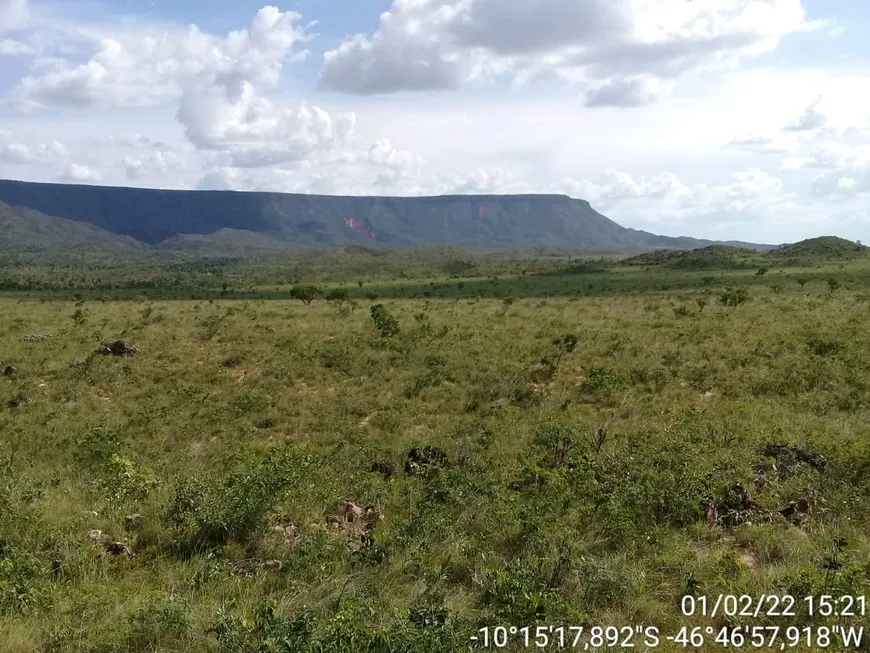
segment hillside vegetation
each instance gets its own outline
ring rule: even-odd
[[[15,207],[0,202],[0,252],[36,252],[50,250],[97,250],[101,249],[114,250],[130,250],[143,249],[144,245],[129,237],[115,234],[87,223],[52,217],[27,208]]]
[[[797,262],[809,262],[815,260],[839,260],[850,259],[865,256],[868,252],[868,248],[862,244],[836,237],[828,236],[810,239],[778,248],[770,253],[771,257],[782,260]]]
[[[614,264],[581,272],[576,259],[523,259],[442,249],[419,253],[349,250],[249,258],[132,257],[124,261],[105,254],[44,258],[22,255],[0,257],[0,303],[0,646],[3,653],[359,653],[460,653],[482,626],[639,625],[661,629],[660,651],[685,650],[663,638],[685,627],[720,629],[722,620],[679,614],[683,595],[863,595],[870,582],[870,337],[865,326],[870,297],[870,265],[863,259],[758,275],[755,269],[691,270]],[[799,601],[796,618],[759,617],[749,625],[822,626],[831,622]],[[100,343],[124,338],[132,342],[106,349]],[[517,639],[505,651],[530,650]]]
[[[640,266],[662,266],[679,269],[692,270],[735,269],[748,267],[752,265],[750,261],[756,258],[759,253],[752,250],[729,246],[715,245],[687,251],[658,250],[629,258],[624,261],[625,265]]]

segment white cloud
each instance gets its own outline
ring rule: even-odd
[[[355,115],[351,112],[334,118],[317,106],[284,107],[261,95],[258,89],[276,85],[286,61],[293,58],[293,46],[309,39],[296,14],[268,6],[257,12],[250,27],[218,38],[192,26],[183,32],[128,32],[117,37],[100,39],[99,51],[83,64],[75,65],[56,59],[46,63],[43,73],[26,77],[13,91],[12,97],[22,104],[129,107],[177,103],[176,117],[188,141],[199,150],[220,153],[226,166],[255,168],[296,163],[308,157],[347,146],[353,137]],[[133,158],[125,167],[129,178],[140,178],[145,169],[158,173],[161,167]],[[120,144],[129,147],[158,144],[136,137]]]
[[[622,78],[616,77],[605,83],[591,89],[585,94],[585,107],[617,107],[628,108],[639,107],[653,102],[662,95],[661,85],[650,79],[641,77],[629,78]]]
[[[124,167],[127,178],[131,180],[139,180],[145,177],[158,177],[164,175],[173,170],[183,170],[183,161],[178,155],[172,152],[157,151],[157,152],[135,156],[131,155],[124,156],[121,162]]]
[[[827,125],[827,120],[825,114],[818,109],[824,99],[819,96],[804,112],[801,116],[788,124],[784,128],[785,131],[791,131],[796,132],[817,130]]]
[[[28,0],[0,0],[0,33],[16,30],[21,28],[26,24],[29,15]]]
[[[97,171],[90,168],[86,165],[71,163],[61,174],[56,177],[57,181],[74,182],[97,182],[101,180],[101,174]]]
[[[42,144],[35,146],[31,146],[19,143],[14,143],[8,144],[0,148],[0,159],[6,163],[19,164],[27,164],[53,162],[68,155],[66,147],[61,143],[56,140],[48,144]]]
[[[46,73],[24,77],[12,95],[18,102],[48,105],[75,105],[137,106],[158,104],[180,96],[196,81],[206,79],[221,86],[228,94],[239,96],[245,83],[273,84],[278,81],[285,61],[295,43],[306,40],[304,29],[298,26],[299,14],[281,11],[274,7],[265,7],[258,12],[249,28],[233,32],[222,38],[204,33],[194,25],[182,32],[130,32],[121,37],[101,39],[98,52],[83,64],[76,65],[55,58]]]
[[[0,38],[0,56],[10,56],[8,57],[31,55],[35,52],[32,47],[18,40],[10,39]]]
[[[377,31],[370,36],[358,34],[325,54],[320,82],[329,89],[358,94],[451,89],[504,74],[523,80],[561,76],[569,79],[606,80],[617,78],[613,84],[634,87],[635,104],[639,82],[623,81],[642,75],[672,79],[692,70],[720,66],[732,66],[744,57],[762,54],[775,49],[783,36],[808,27],[800,0],[708,0],[699,3],[682,0],[427,0],[394,0],[389,11],[382,14]]]
[[[316,151],[348,144],[353,132],[355,115],[347,114],[335,120],[321,108],[302,106],[297,109],[281,107],[266,98],[258,96],[250,83],[244,82],[237,95],[227,94],[226,90],[217,85],[199,84],[190,88],[181,99],[177,116],[184,128],[186,137],[195,147],[205,150],[227,150],[237,167],[258,167],[300,160]]]

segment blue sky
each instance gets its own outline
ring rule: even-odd
[[[870,242],[870,42],[870,3],[842,0],[555,0],[307,0],[270,4],[248,0],[0,0],[0,178],[174,188],[218,188],[350,194],[422,195],[448,193],[555,192],[588,199],[598,210],[625,225],[665,234],[780,242],[829,233]]]

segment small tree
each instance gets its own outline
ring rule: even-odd
[[[827,283],[829,288],[830,293],[832,294],[836,291],[841,287],[840,281],[834,278],[830,278]]]
[[[762,267],[757,270],[756,275],[756,276],[763,277],[768,272],[768,268],[764,267]]]
[[[338,310],[341,311],[344,304],[349,299],[349,291],[345,288],[334,288],[327,293],[325,299],[329,302],[335,304]]]
[[[576,430],[571,424],[564,421],[551,418],[538,426],[532,440],[533,445],[542,450],[546,464],[551,468],[555,469],[565,466],[568,461],[570,453],[577,447],[579,440]]]
[[[306,285],[308,286],[295,286],[291,289],[290,294],[291,298],[300,300],[307,306],[311,304],[316,299],[322,294],[316,286]]]
[[[706,297],[698,297],[696,300],[698,307],[699,312],[703,312],[704,308],[708,305],[708,301]]]
[[[372,306],[370,310],[372,319],[379,334],[383,337],[391,337],[397,335],[400,329],[398,321],[388,310],[383,304],[377,304]]]
[[[801,286],[799,287],[804,288],[809,281],[807,278],[803,277],[799,277],[796,281]]]

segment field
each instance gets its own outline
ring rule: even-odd
[[[0,262],[0,368],[15,367],[0,379],[0,649],[4,653],[241,652],[455,652],[468,650],[476,629],[486,626],[652,626],[675,636],[681,627],[864,625],[866,618],[813,616],[801,600],[794,618],[681,616],[683,595],[863,595],[870,582],[870,257],[746,264],[725,269],[681,268],[566,255],[513,257],[438,251],[417,255],[353,251],[255,259],[147,257],[124,261],[99,256],[7,257]],[[131,356],[99,355],[99,343],[128,338],[139,351]],[[528,650],[517,636],[503,651]],[[685,650],[663,638],[658,651]],[[320,286],[310,304],[302,288]]]

